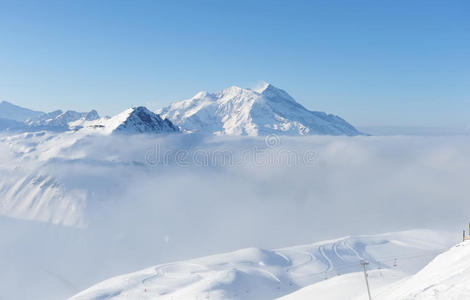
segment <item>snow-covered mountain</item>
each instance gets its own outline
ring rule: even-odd
[[[159,299],[163,300],[204,299],[224,300],[229,299],[245,299],[270,300],[293,292],[303,287],[319,282],[324,282],[341,275],[354,273],[355,280],[341,281],[357,288],[358,281],[357,274],[360,270],[359,261],[364,260],[371,262],[370,268],[375,270],[379,284],[389,283],[404,278],[410,272],[415,272],[438,253],[444,251],[449,242],[442,235],[432,231],[417,230],[413,231],[364,236],[348,237],[306,245],[273,250],[250,248],[228,253],[180,262],[159,265],[137,272],[112,278],[96,285],[74,296],[70,300],[113,299]],[[315,299],[331,299],[317,294]]]
[[[248,135],[252,136],[276,134],[285,135],[345,135],[352,136],[362,134],[340,117],[322,112],[310,111],[297,102],[286,92],[269,84],[267,84],[260,89],[255,90],[241,88],[234,86],[217,93],[200,92],[190,99],[174,103],[169,106],[157,111],[162,117],[170,119],[173,123],[179,126],[185,131],[207,133],[218,135]]]
[[[59,110],[47,113],[35,111],[15,105],[5,101],[0,103],[0,130],[3,130],[17,132],[31,132],[43,130],[54,131],[66,131],[78,126],[85,121],[90,121],[100,119],[98,114],[95,109],[88,112],[65,111]],[[74,126],[70,126],[72,122],[75,122]]]
[[[180,132],[179,128],[167,119],[163,119],[157,114],[150,111],[144,106],[138,107],[130,108],[119,114],[111,118],[105,118],[86,124],[87,129],[91,128],[95,131],[110,134],[136,134],[143,133],[152,134],[171,133]]]
[[[150,133],[165,133],[180,132],[179,128],[173,124],[170,120],[162,118],[158,115],[144,107],[138,107],[130,108],[119,114],[113,117],[101,118],[95,109],[88,112],[79,112],[70,110],[66,111],[58,110],[47,113],[36,112],[16,106],[7,102],[0,102],[0,130],[27,132],[48,131],[60,132],[84,129],[84,131],[99,133],[109,134],[114,133],[127,134]],[[1,118],[1,116],[5,116],[9,118]]]
[[[145,165],[145,153],[150,145],[143,146],[138,144],[133,148],[139,154],[121,158],[111,155],[112,149],[100,150],[100,159],[88,157],[89,153],[94,147],[88,148],[90,140],[94,143],[99,140],[101,135],[107,135],[107,142],[118,142],[110,148],[117,147],[125,151],[131,149],[118,145],[124,138],[114,137],[110,135],[124,135],[144,133],[157,135],[162,134],[176,133],[180,130],[168,120],[164,120],[144,107],[138,107],[129,109],[111,118],[94,119],[98,116],[95,110],[88,113],[64,112],[54,112],[49,114],[29,128],[43,128],[39,130],[1,137],[0,145],[6,145],[11,156],[5,159],[7,167],[2,166],[0,161],[0,176],[5,175],[0,182],[0,215],[16,218],[80,227],[85,224],[84,217],[91,208],[93,201],[99,193],[98,190],[107,190],[106,184],[95,185],[88,180],[93,176],[88,174],[78,178],[77,174],[72,175],[73,179],[62,177],[66,172],[61,175],[54,175],[58,165],[71,163],[84,166],[92,159],[95,165],[107,165],[112,168],[123,165],[125,172],[135,176],[139,171],[125,165],[135,163]],[[135,140],[139,142],[146,137],[135,136]],[[104,198],[103,194],[97,198]],[[14,173],[10,168],[16,169]],[[117,181],[121,176],[116,176]],[[9,166],[14,163],[14,167]]]
[[[359,131],[340,117],[322,112],[310,111],[297,102],[286,92],[267,83],[262,89],[245,89],[234,86],[217,93],[200,92],[192,98],[184,101],[174,103],[153,113],[144,107],[131,108],[112,118],[99,119],[98,113],[94,110],[87,112],[66,111],[58,110],[48,113],[37,112],[16,106],[7,102],[0,103],[0,129],[14,131],[36,131],[40,130],[57,131],[77,130],[83,127],[104,128],[101,132],[129,133],[164,133],[180,131],[179,127],[185,132],[197,132],[206,134],[225,135],[240,135],[261,136],[273,134],[286,135],[345,135],[349,136],[360,135]]]
[[[32,129],[57,130],[67,130],[71,128],[70,123],[75,122],[74,127],[85,121],[91,121],[99,119],[99,116],[96,110],[92,110],[88,112],[78,112],[69,110],[67,111],[57,110],[52,112],[41,115],[35,118],[30,119],[26,121],[26,124],[30,126]]]
[[[32,110],[15,105],[6,101],[2,101],[1,103],[0,101],[0,118],[3,119],[15,120],[16,121],[23,122],[28,119],[37,117],[45,113],[38,111],[36,111]]]

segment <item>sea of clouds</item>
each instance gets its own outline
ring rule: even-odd
[[[461,236],[460,227],[469,220],[468,184],[470,165],[470,141],[468,136],[435,137],[401,136],[325,137],[321,136],[303,137],[270,136],[266,137],[221,137],[193,135],[156,136],[74,136],[62,137],[58,134],[30,138],[2,139],[0,146],[0,173],[4,181],[30,174],[46,174],[56,181],[64,193],[86,195],[86,203],[76,213],[81,221],[74,225],[15,218],[5,215],[1,217],[0,271],[0,299],[63,299],[103,279],[160,263],[185,259],[248,247],[276,248],[350,235],[387,232],[417,228],[455,230],[457,239]],[[54,155],[45,156],[51,148]],[[74,142],[58,142],[69,139]],[[9,195],[4,189],[1,195]]]

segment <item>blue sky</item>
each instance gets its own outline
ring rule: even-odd
[[[286,90],[299,102],[311,109],[338,114],[356,126],[369,125],[463,127],[470,125],[470,1],[405,0],[335,1],[75,1],[0,1],[0,98],[23,106],[47,111],[59,108],[81,110],[97,109],[101,114],[114,114],[130,106],[147,105],[154,110],[173,101],[189,98],[200,90],[217,91],[232,85],[251,87],[264,80]]]

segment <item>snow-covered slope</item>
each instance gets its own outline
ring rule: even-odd
[[[173,103],[169,106],[157,111],[162,117],[170,119],[173,123],[190,132],[197,132],[221,135],[267,135],[271,134],[292,135],[357,135],[362,134],[348,123],[337,116],[320,112],[310,111],[298,103],[284,91],[267,83],[263,88],[257,90],[245,89],[234,86],[217,93],[200,92],[191,99]]]
[[[31,175],[24,174],[21,176],[3,176],[0,185],[0,194],[2,198],[0,202],[0,214],[15,218],[40,221],[71,226],[84,226],[83,211],[86,205],[87,195],[87,190],[67,190],[65,186],[57,179],[49,175],[39,172]]]
[[[45,127],[50,128],[57,128],[62,125],[68,128],[82,128],[78,130],[47,130],[17,134],[0,138],[0,145],[6,145],[10,156],[5,161],[5,167],[0,163],[0,204],[0,214],[8,217],[81,227],[85,224],[84,217],[87,213],[94,214],[92,205],[110,194],[106,182],[112,182],[116,186],[122,179],[114,170],[102,176],[109,179],[98,178],[92,183],[90,178],[94,178],[96,170],[103,165],[107,168],[122,168],[126,175],[136,176],[141,171],[127,165],[135,163],[145,167],[145,148],[135,144],[135,149],[122,144],[122,138],[108,136],[111,147],[100,151],[99,158],[86,155],[95,148],[89,144],[96,144],[102,134],[109,135],[135,134],[139,133],[156,134],[179,132],[178,128],[168,121],[142,107],[129,109],[113,118],[93,120],[98,115],[94,111],[80,115],[80,119],[68,123],[68,116],[76,120],[77,114],[57,113]],[[114,156],[112,147],[119,147],[123,153],[137,151],[131,158]],[[72,165],[76,166],[87,174],[80,175],[69,171]],[[61,120],[65,123],[50,123]],[[95,171],[89,165],[92,161]],[[135,141],[142,142],[136,136]],[[57,174],[56,170],[64,170]]]
[[[387,300],[433,300],[437,299],[454,300],[463,300],[470,299],[470,241],[465,241],[455,246],[438,256],[419,272],[408,279],[388,287],[383,291],[380,299]]]
[[[11,119],[5,118],[0,118],[0,130],[5,131],[15,132],[20,131],[25,131],[28,127],[24,122],[16,121]]]
[[[39,111],[35,111],[15,105],[11,103],[5,101],[1,101],[3,102],[0,102],[0,118],[5,119],[15,120],[16,121],[23,122],[28,119],[37,117],[45,113]]]
[[[449,242],[436,232],[421,230],[365,236],[348,237],[306,245],[273,250],[253,248],[181,262],[160,265],[134,273],[112,278],[88,289],[71,298],[75,300],[109,299],[187,299],[273,299],[293,292],[303,287],[343,274],[356,273],[360,270],[359,260],[368,260],[372,269],[382,269],[372,274],[386,274],[388,282],[403,278],[405,272],[414,272],[447,246]],[[357,286],[357,278],[349,283]]]
[[[150,111],[145,107],[133,107],[135,108],[130,108],[119,114],[111,118],[105,118],[92,122],[86,124],[85,127],[94,131],[109,134],[113,133],[116,134],[128,134],[145,133],[149,134],[170,133],[179,132],[179,128],[167,119],[163,119],[157,114]]]
[[[466,241],[455,246],[439,255],[420,271],[414,275],[404,277],[402,273],[390,272],[390,270],[374,270],[368,272],[372,298],[383,300],[435,300],[439,299],[452,300],[465,300],[470,299],[470,241]],[[316,283],[279,299],[280,300],[305,300],[318,298],[332,300],[341,300],[345,299],[358,300],[364,300],[368,299],[365,287],[364,274],[359,272],[336,277],[322,282]]]
[[[74,226],[83,226],[83,210],[86,206],[86,201],[90,193],[84,188],[70,188],[65,185],[63,179],[53,174],[47,165],[48,160],[60,159],[66,155],[60,155],[60,153],[80,140],[84,136],[73,132],[54,132],[41,131],[17,134],[0,138],[1,145],[6,145],[9,149],[9,156],[0,163],[0,205],[0,214],[8,217]],[[76,155],[68,155],[70,160],[76,159]]]
[[[308,286],[278,299],[279,300],[310,300],[314,299],[341,300],[368,300],[366,285],[363,272],[356,272],[334,277]],[[381,288],[397,281],[407,276],[405,273],[390,269],[376,269],[368,272],[368,279],[372,297],[377,296],[377,291]]]

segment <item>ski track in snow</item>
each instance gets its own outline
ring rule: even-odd
[[[334,243],[333,248],[334,252],[339,259],[344,261],[345,260],[343,256],[338,253],[338,247],[339,243]],[[344,244],[344,241],[340,242]]]
[[[350,245],[349,241],[345,240],[343,241],[345,246],[349,248],[347,249],[350,249],[359,260],[363,260],[364,258]]]
[[[307,265],[311,262],[316,259],[314,255],[312,253],[305,251],[301,251],[296,250],[292,251],[295,252],[307,255],[308,257],[308,259],[307,260],[296,264],[286,269],[286,273],[287,272],[295,273],[295,270],[293,270]],[[289,259],[289,260],[292,264],[292,260]]]
[[[284,258],[288,263],[292,263],[291,259],[285,255],[281,252],[277,251],[274,251],[274,253]]]
[[[319,251],[322,256],[327,262],[327,266],[325,270],[323,271],[326,273],[332,269],[333,267],[333,263],[326,253],[325,252],[325,246],[323,245],[319,247]]]

